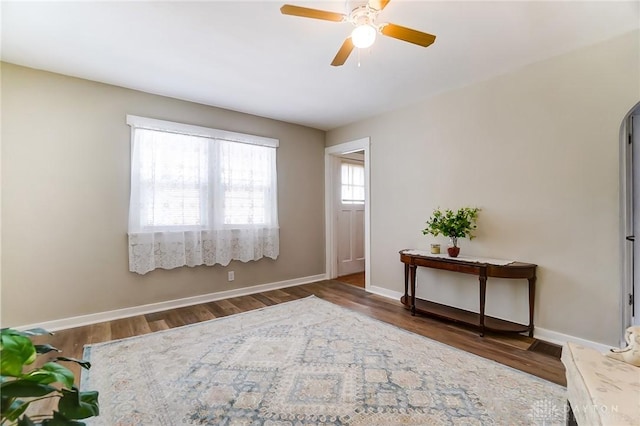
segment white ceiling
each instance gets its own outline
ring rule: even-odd
[[[479,81],[558,54],[614,37],[640,27],[640,2],[584,1],[555,2],[547,1],[424,1],[392,0],[379,17],[379,22],[391,22],[437,35],[436,43],[426,48],[380,36],[371,49],[360,53],[359,68],[357,48],[343,67],[333,67],[329,65],[343,41],[352,29],[351,25],[282,15],[278,9],[285,3],[345,13],[346,1],[314,2],[299,0],[266,1],[150,2],[2,2],[2,60],[17,64],[276,119],[326,130],[417,102],[440,92]]]

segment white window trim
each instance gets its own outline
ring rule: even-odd
[[[372,291],[382,294],[381,287],[373,286],[371,278],[371,228],[370,199],[371,190],[370,171],[371,157],[370,153],[371,147],[370,136],[360,139],[332,146],[325,148],[325,261],[326,268],[325,273],[326,279],[333,279],[337,277],[337,257],[335,231],[336,227],[334,211],[336,200],[335,201],[335,166],[339,160],[339,156],[359,151],[364,151],[365,177],[365,290]]]
[[[277,148],[279,147],[279,140],[272,138],[222,130],[187,124],[174,122],[131,115],[127,115],[126,120],[127,124],[132,127],[153,130],[157,130],[218,139],[235,142]]]

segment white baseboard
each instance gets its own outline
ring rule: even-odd
[[[534,332],[534,337],[540,340],[560,345],[564,345],[565,343],[569,342],[592,348],[602,353],[609,352],[610,346],[596,342],[550,330],[538,327],[535,327]]]
[[[540,340],[560,345],[570,342],[595,349],[603,353],[608,352],[611,347],[606,345],[581,338],[538,327],[535,327],[534,332],[534,337]],[[376,286],[371,286],[366,290],[369,292],[398,301],[405,294],[399,292]]]
[[[234,297],[242,296],[321,281],[325,279],[325,274],[319,274],[317,275],[253,286],[201,295],[161,302],[103,312],[61,319],[15,327],[14,328],[20,330],[25,330],[35,328],[43,328],[49,331],[55,331],[125,318],[140,315],[183,307]]]
[[[404,294],[405,293],[398,292],[381,287],[375,286],[368,286],[370,287],[365,290],[367,291],[387,298],[394,299],[397,301],[400,301],[400,299]]]
[[[35,328],[43,328],[49,331],[56,331],[108,321],[199,304],[235,297],[243,296],[273,290],[311,283],[327,279],[324,273],[317,275],[224,291],[150,304],[91,314],[14,327],[19,330],[25,330]],[[601,352],[608,352],[611,346],[542,328],[536,327],[533,335],[538,339],[561,345],[570,342],[595,349]],[[402,297],[403,293],[372,285],[365,291],[398,301]]]

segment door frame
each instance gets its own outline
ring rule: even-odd
[[[634,263],[634,256],[640,255],[640,253],[634,253],[633,242],[627,241],[626,237],[635,233],[636,237],[640,237],[640,230],[634,230],[633,190],[633,167],[640,167],[640,163],[634,166],[632,156],[632,148],[630,139],[633,135],[631,127],[631,117],[640,115],[640,101],[625,115],[620,127],[620,209],[621,216],[620,229],[621,271],[620,294],[620,310],[621,320],[620,341],[622,346],[626,345],[624,338],[625,329],[633,324],[633,310],[629,302],[629,295],[634,293],[633,267]],[[633,297],[640,297],[637,293]],[[640,131],[636,127],[635,132]],[[637,311],[636,317],[640,315]]]
[[[338,156],[359,151],[364,151],[365,192],[364,217],[365,285],[365,289],[369,289],[371,285],[370,244],[370,137],[359,139],[325,148],[325,259],[326,263],[325,276],[327,280],[337,278],[338,265],[337,254],[337,239],[335,234],[337,218],[335,212],[335,196],[336,178],[334,173],[335,165],[341,160]]]

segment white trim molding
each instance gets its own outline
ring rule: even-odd
[[[333,167],[339,155],[347,154],[359,151],[364,151],[365,195],[365,208],[364,215],[365,229],[364,233],[365,243],[365,289],[370,292],[371,282],[371,252],[370,195],[370,138],[367,137],[325,148],[325,245],[326,274],[325,279],[333,279],[337,277],[337,255],[335,248],[335,223],[334,205],[335,198],[334,193],[335,187]]]
[[[402,296],[404,296],[404,293],[398,292],[381,287],[371,285],[368,290],[371,293],[384,297],[391,299],[393,299],[399,302]]]
[[[133,128],[139,128],[153,130],[159,130],[168,132],[172,132],[217,139],[276,148],[279,146],[279,140],[277,139],[260,136],[222,130],[187,124],[131,115],[126,115],[126,123]]]
[[[257,293],[301,285],[323,280],[326,274],[320,274],[300,278],[218,292],[161,302],[120,309],[109,311],[85,315],[14,327],[13,328],[20,330],[25,330],[35,328],[43,328],[49,331],[56,331],[108,321],[173,309],[205,303],[229,298],[249,295]]]
[[[563,345],[569,342],[592,348],[602,353],[608,352],[613,347],[604,344],[569,335],[538,327],[535,327],[534,332],[534,337],[537,339],[556,344]]]
[[[634,241],[626,238],[638,233],[634,228],[634,158],[634,150],[638,148],[636,144],[640,128],[640,101],[626,115],[621,123],[619,133],[619,161],[620,165],[619,179],[620,231],[619,245],[621,253],[620,269],[621,273],[619,307],[620,305],[620,318],[619,341],[621,346],[626,345],[625,332],[627,327],[640,323],[639,315],[633,316],[633,305],[629,303],[640,297],[634,290]]]

